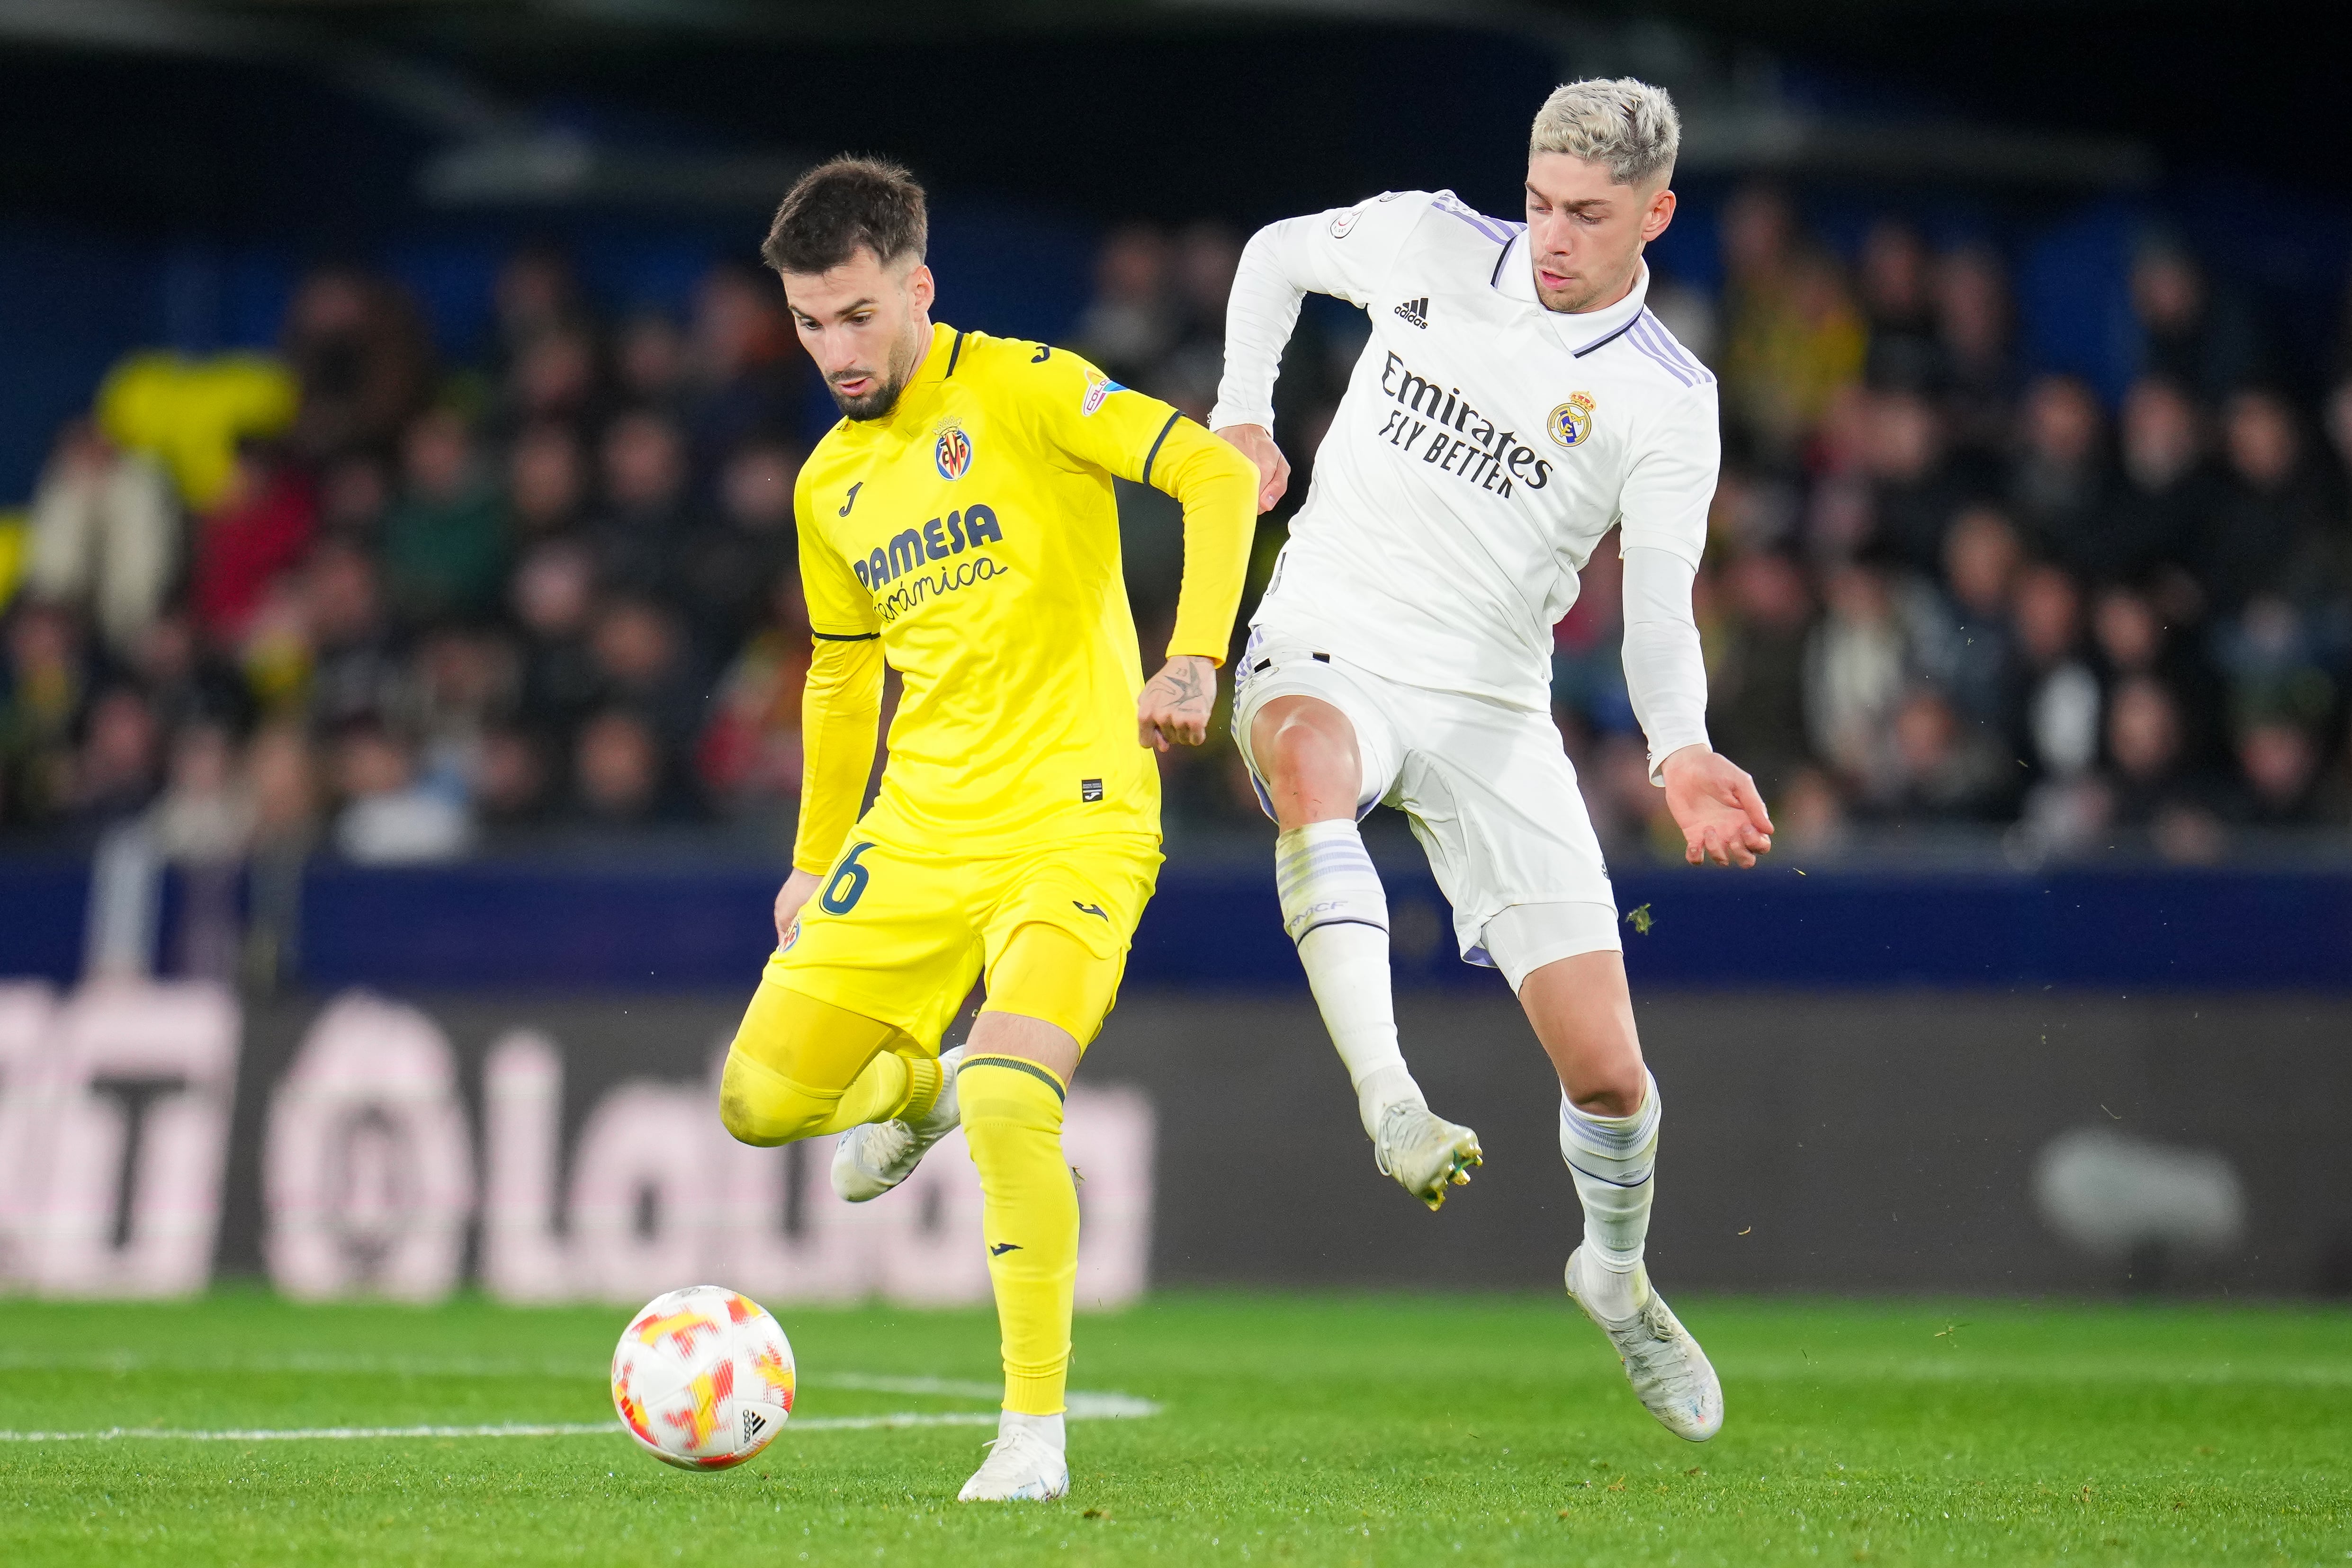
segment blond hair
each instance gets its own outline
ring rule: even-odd
[[[1634,187],[1664,181],[1671,175],[1679,149],[1681,121],[1667,90],[1631,78],[1590,78],[1562,85],[1552,91],[1533,120],[1529,154],[1559,153],[1608,165],[1612,183]]]

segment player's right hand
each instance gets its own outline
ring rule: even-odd
[[[780,890],[773,905],[774,922],[780,946],[789,941],[791,931],[800,909],[818,890],[822,883],[822,874],[794,868]]]
[[[1750,775],[1704,745],[1690,745],[1666,758],[1661,768],[1670,812],[1685,837],[1687,863],[1753,868],[1758,856],[1770,852],[1774,828]]]
[[[1256,424],[1234,424],[1214,433],[1248,456],[1259,469],[1260,483],[1257,507],[1261,514],[1271,509],[1286,494],[1291,467],[1267,428]]]

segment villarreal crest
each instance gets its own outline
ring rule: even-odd
[[[936,467],[942,478],[951,481],[958,479],[970,468],[973,456],[973,445],[970,437],[959,423],[951,421],[940,427],[937,434],[934,451]]]
[[[1564,447],[1574,447],[1583,443],[1591,434],[1596,401],[1589,392],[1578,392],[1570,394],[1569,400],[1552,410],[1548,419],[1548,433],[1554,441]]]

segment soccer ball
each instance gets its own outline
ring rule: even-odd
[[[777,1321],[750,1298],[722,1287],[704,1285],[677,1290],[656,1298],[635,1315],[619,1341],[610,1370],[614,1406],[633,1438],[655,1458],[683,1469],[711,1470],[732,1467],[758,1454],[781,1430],[794,1401],[795,1366],[790,1343]]]

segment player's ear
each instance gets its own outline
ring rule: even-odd
[[[927,265],[919,262],[911,268],[907,276],[905,286],[910,302],[917,310],[928,311],[936,298],[935,281]]]
[[[1644,244],[1656,239],[1670,225],[1677,205],[1675,193],[1668,187],[1661,189],[1653,195],[1643,216],[1641,236]]]

